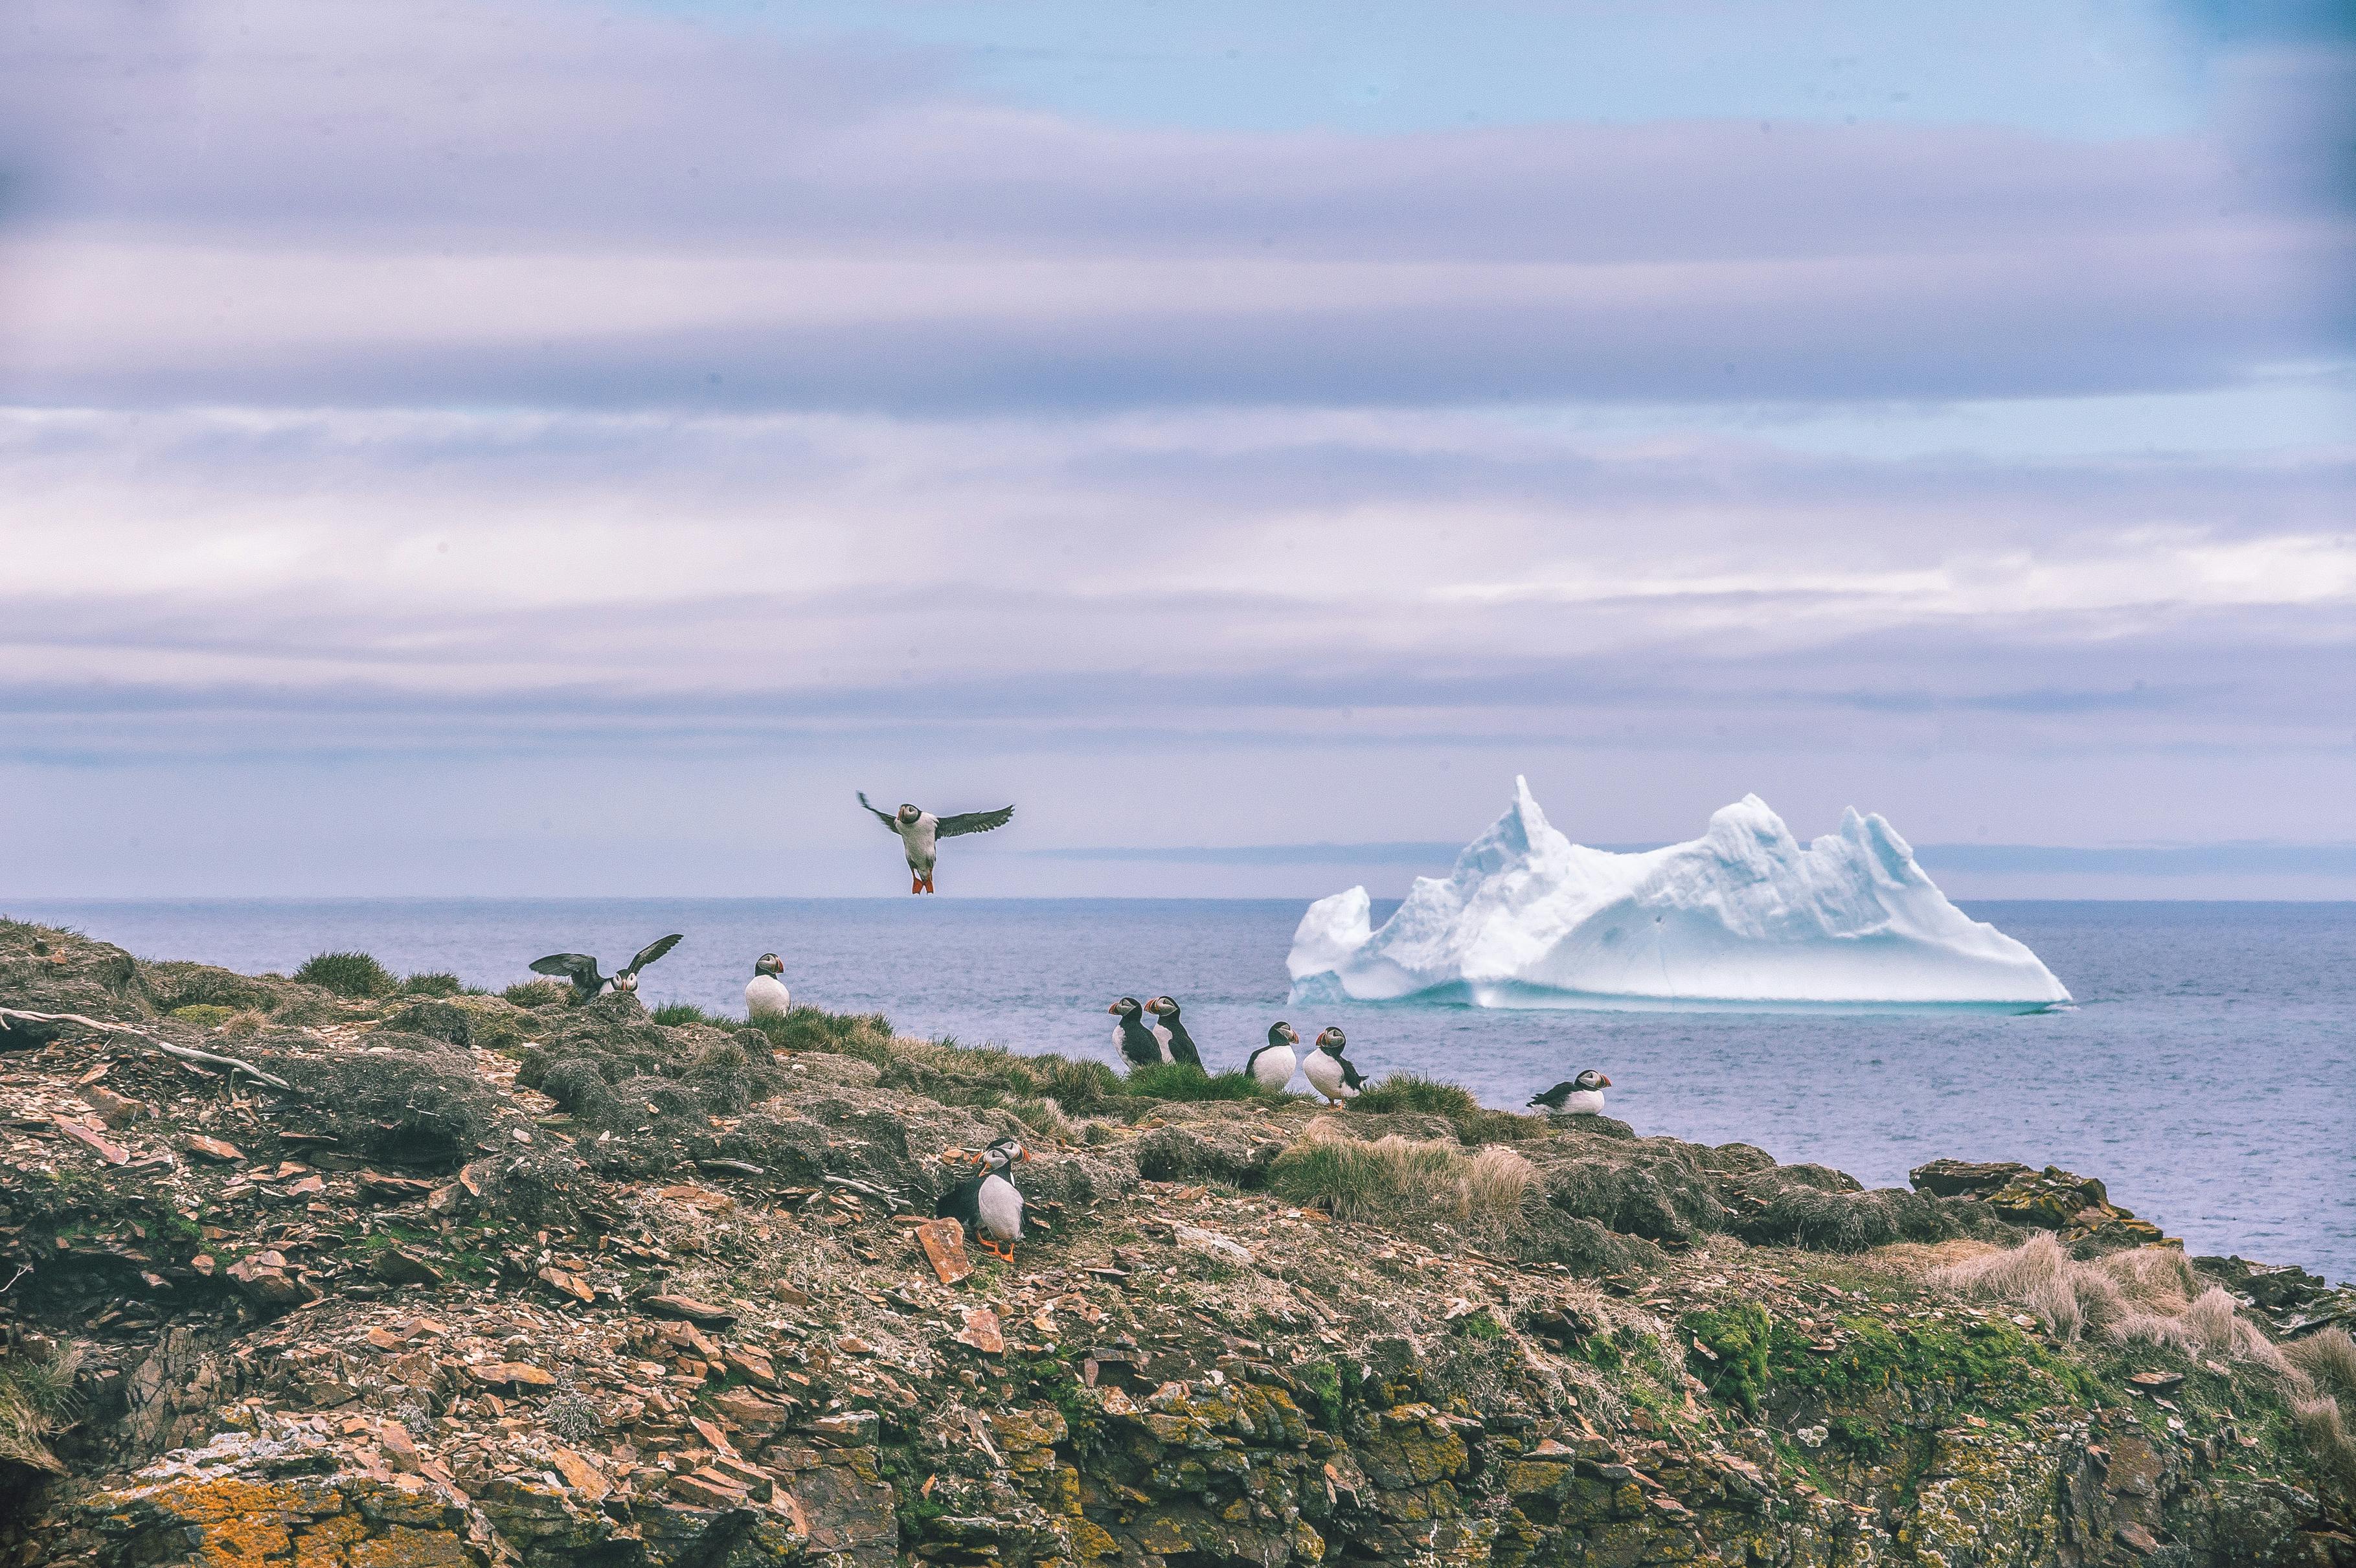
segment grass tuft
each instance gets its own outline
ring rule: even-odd
[[[2286,1357],[2320,1388],[2329,1390],[2342,1399],[2356,1401],[2356,1341],[2346,1329],[2334,1326],[2284,1346]]]
[[[562,982],[546,977],[515,983],[498,993],[504,1001],[520,1008],[537,1009],[562,1004],[571,994],[571,987]]]
[[[412,973],[402,983],[401,989],[404,994],[439,998],[477,993],[464,984],[455,973],[444,972]]]
[[[391,994],[399,986],[395,977],[369,954],[359,951],[322,952],[306,961],[292,977],[297,983],[314,985],[348,998],[365,999]]]
[[[696,1004],[685,1003],[665,1004],[652,1011],[651,1018],[656,1025],[666,1026],[678,1026],[691,1025],[707,1025],[725,1028],[739,1028],[746,1026],[740,1021],[709,1013]]]
[[[1463,1088],[1412,1072],[1394,1072],[1362,1092],[1349,1103],[1356,1111],[1376,1113],[1408,1112],[1440,1115],[1453,1121],[1479,1116],[1483,1111],[1474,1096]]]
[[[213,1004],[192,1004],[172,1009],[167,1015],[174,1019],[209,1029],[217,1027],[236,1015],[238,1010],[232,1007]]]
[[[1332,1135],[1307,1137],[1277,1157],[1270,1170],[1270,1188],[1291,1204],[1322,1207],[1339,1219],[1348,1221],[1399,1218],[1427,1206],[1434,1194],[1451,1191],[1462,1155],[1451,1143],[1412,1140],[1392,1133],[1371,1144]]]
[[[80,1351],[69,1344],[46,1359],[18,1353],[0,1360],[0,1461],[50,1474],[62,1474],[66,1468],[47,1447],[47,1439],[70,1423],[76,1412],[75,1380],[80,1364]]]
[[[1131,1069],[1123,1086],[1130,1097],[1169,1101],[1194,1101],[1277,1100],[1282,1098],[1264,1090],[1251,1076],[1239,1070],[1210,1075],[1189,1064],[1173,1062],[1141,1065]]]

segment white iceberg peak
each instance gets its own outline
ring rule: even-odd
[[[1551,825],[1522,777],[1510,808],[1461,853],[1448,878],[1419,878],[1398,910],[1377,930],[1363,886],[1316,901],[1301,918],[1288,961],[1296,1000],[1430,998],[1497,1006],[1595,1005],[1676,1006],[1969,1004],[2031,1008],[2069,1002],[2069,993],[2026,946],[1957,910],[1916,864],[1910,846],[1882,818],[1846,810],[1838,831],[1804,845],[1756,794],[1715,811],[1702,838],[1649,852],[1622,854],[1577,845]]]

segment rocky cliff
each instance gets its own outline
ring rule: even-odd
[[[1183,1568],[1293,1564],[2356,1564],[2346,1421],[2356,1299],[2296,1270],[2184,1257],[2155,1230],[2067,1172],[1940,1162],[1895,1192],[1751,1149],[1646,1138],[1600,1116],[1548,1120],[1484,1111],[1443,1085],[1396,1082],[1344,1112],[1173,1076],[1126,1083],[1097,1066],[893,1038],[882,1020],[803,1013],[766,1033],[701,1018],[663,1026],[625,998],[570,1008],[551,987],[463,996],[445,984],[313,986],[130,956],[65,932],[0,922],[0,1563],[105,1565],[812,1564]],[[1036,1228],[1008,1264],[920,1231],[959,1151],[1020,1136]]]

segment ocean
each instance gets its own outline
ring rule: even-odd
[[[657,934],[680,930],[688,940],[645,974],[643,998],[735,1010],[758,953],[779,951],[796,999],[835,1010],[885,1012],[903,1032],[1118,1060],[1106,1006],[1119,995],[1173,994],[1212,1067],[1239,1065],[1275,1018],[1289,1016],[1306,1038],[1329,1022],[1348,1031],[1352,1058],[1370,1076],[1408,1069],[1452,1079],[1505,1108],[1588,1066],[1613,1079],[1608,1109],[1644,1133],[1759,1144],[1779,1159],[1832,1165],[1871,1185],[1905,1185],[1908,1168],[1937,1156],[2048,1163],[2104,1179],[2114,1198],[2201,1251],[2298,1263],[2343,1282],[2356,1273],[2356,904],[2021,902],[1965,905],[2036,950],[2078,998],[2075,1010],[2050,1014],[1502,1011],[1414,1004],[1322,1004],[1288,1012],[1284,961],[1300,900],[650,899],[15,902],[7,915],[68,925],[149,958],[192,958],[249,972],[290,971],[316,951],[361,948],[399,972],[444,971],[493,989],[526,977],[530,959],[557,950],[593,951],[612,967]]]

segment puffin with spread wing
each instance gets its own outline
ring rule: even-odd
[[[633,994],[637,991],[639,972],[669,952],[683,937],[680,934],[669,934],[657,940],[637,952],[629,963],[610,978],[601,974],[596,958],[580,953],[555,953],[534,961],[529,966],[534,972],[568,979],[573,987],[572,1001],[576,1004],[588,1002],[610,986],[615,994]]]
[[[862,791],[858,793],[859,803],[900,837],[912,878],[911,894],[935,893],[933,879],[938,840],[994,830],[1010,821],[1015,807],[941,817],[904,801],[894,813],[873,807]]]

